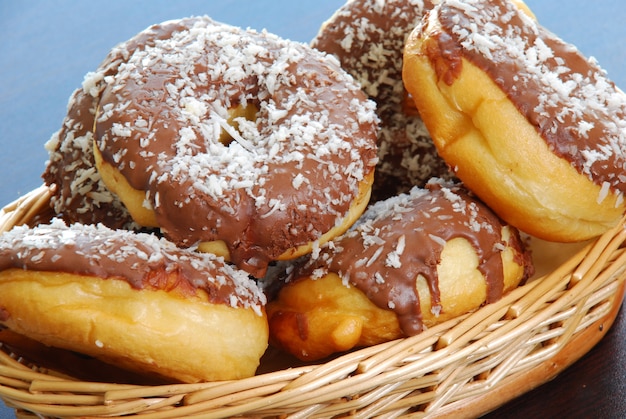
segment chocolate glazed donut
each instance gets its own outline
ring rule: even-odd
[[[379,202],[372,206],[349,232],[331,242],[306,264],[295,269],[275,299],[267,306],[271,343],[303,359],[317,359],[358,346],[365,346],[420,333],[424,328],[474,310],[483,304],[494,302],[533,273],[532,261],[516,229],[505,224],[493,212],[461,186],[433,180],[423,189],[414,188],[411,192]]]
[[[116,73],[107,78],[100,102],[95,131],[95,149],[96,163],[108,187],[119,195],[138,222],[159,227],[165,236],[181,246],[191,246],[200,242],[228,258],[239,267],[258,277],[262,276],[271,260],[296,257],[349,228],[368,203],[375,164],[377,119],[373,104],[334,59],[299,43],[283,40],[271,34],[236,28],[201,17],[189,22],[188,27],[133,53]]]
[[[381,121],[378,138],[379,158],[372,194],[372,201],[382,200],[400,193],[408,192],[413,186],[424,186],[431,177],[450,178],[454,177],[444,160],[440,158],[427,130],[404,86],[402,78],[402,62],[405,40],[432,5],[429,0],[387,0],[383,2],[372,0],[351,0],[346,3],[325,22],[311,43],[313,47],[336,56],[344,69],[350,73],[362,86],[365,93],[377,103],[377,113]]]
[[[444,0],[439,3],[408,38],[404,56],[404,79],[441,155],[455,169],[456,175],[500,216],[520,229],[543,239],[554,241],[580,241],[599,235],[618,222],[626,209],[624,200],[626,157],[626,95],[609,80],[605,72],[594,59],[587,59],[572,45],[568,44],[539,24],[514,2],[473,0],[462,3]]]
[[[34,228],[18,227],[0,236],[0,324],[19,334],[47,345],[86,354],[117,366],[141,373],[149,373],[175,381],[191,382],[236,379],[254,375],[268,344],[268,328],[265,310],[266,297],[245,272],[235,269],[218,256],[178,248],[170,242],[152,235],[121,230],[112,230],[100,225],[67,225],[55,219],[50,225],[40,225]]]

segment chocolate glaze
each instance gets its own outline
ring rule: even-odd
[[[377,104],[377,113],[381,121],[381,128],[378,135],[379,157],[372,193],[372,200],[377,201],[408,191],[414,186],[422,186],[433,176],[451,179],[453,175],[444,161],[440,158],[427,130],[417,111],[409,106],[413,100],[408,97],[402,81],[402,62],[405,39],[420,22],[423,14],[433,6],[429,0],[389,0],[382,2],[374,0],[352,0],[343,5],[322,27],[311,43],[313,47],[335,55],[347,71],[361,84],[363,89]]]
[[[107,190],[95,167],[92,149],[93,137],[92,130],[93,124],[94,98],[80,89],[76,89],[69,100],[68,112],[63,122],[62,128],[54,134],[46,145],[49,150],[50,158],[42,176],[46,184],[54,188],[50,203],[56,214],[60,214],[69,222],[95,223],[100,222],[113,228],[132,227],[132,219],[119,199]]]
[[[512,247],[519,257],[517,262],[526,269],[525,278],[529,277],[533,270],[530,258],[516,230],[511,228],[511,236],[508,242],[503,242],[501,232],[504,225],[491,210],[458,185],[430,182],[427,189],[414,188],[410,193],[382,201],[371,207],[352,230],[333,242],[333,246],[327,247],[302,272],[293,274],[296,280],[320,276],[330,271],[338,273],[345,282],[360,289],[380,308],[391,309],[397,314],[402,331],[407,335],[415,335],[423,329],[422,316],[416,286],[416,278],[420,275],[426,279],[431,293],[432,310],[441,310],[439,294],[437,267],[445,243],[455,238],[464,238],[475,248],[479,259],[479,269],[487,281],[487,303],[497,301],[503,294],[504,275],[501,253],[505,247]]]
[[[155,211],[163,235],[181,246],[190,246],[202,241],[222,240],[227,244],[232,262],[257,277],[263,276],[269,262],[291,248],[314,241],[341,221],[359,193],[359,184],[375,167],[377,121],[373,105],[335,61],[301,44],[282,40],[270,34],[235,28],[203,17],[189,21],[186,27],[152,46],[131,52],[126,62],[106,81],[96,125],[96,142],[105,160],[116,167],[135,189],[147,191],[146,201]],[[226,145],[219,141],[229,110],[239,105],[256,107],[255,121],[239,120],[238,130]]]
[[[432,31],[431,36],[437,40],[438,48],[429,48],[427,53],[432,63],[439,63],[438,75],[445,83],[452,84],[462,69],[461,59],[465,58],[486,72],[534,127],[554,153],[570,162],[576,169],[597,184],[622,194],[626,191],[626,178],[623,174],[626,167],[626,96],[607,77],[604,70],[592,59],[587,59],[572,45],[566,43],[518,10],[511,2],[500,0],[496,1],[470,0],[462,8],[455,2],[442,1],[431,13],[430,24],[422,27],[423,32]]]
[[[28,270],[67,273],[125,280],[135,289],[174,291],[184,296],[193,296],[199,290],[205,291],[210,303],[223,304],[235,307],[251,307],[260,313],[266,298],[244,272],[234,269],[219,257],[178,248],[170,242],[148,234],[109,229],[102,225],[67,225],[56,218],[50,225],[41,225],[32,229],[22,226],[0,235],[0,271],[15,268]]]
[[[134,38],[113,48],[95,72],[87,74],[82,87],[74,91],[69,100],[67,113],[63,121],[61,129],[53,134],[46,146],[49,152],[49,160],[42,176],[46,184],[53,187],[54,193],[51,199],[51,207],[68,222],[95,223],[102,223],[112,228],[138,228],[122,203],[116,196],[108,191],[95,167],[93,152],[93,131],[95,114],[104,84],[104,78],[115,73],[120,65],[126,61],[131,52],[149,45],[153,45],[156,40],[169,37],[173,31],[181,30],[186,20],[168,22],[150,27]]]

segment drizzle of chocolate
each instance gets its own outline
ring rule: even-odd
[[[508,243],[503,242],[501,237],[502,221],[489,209],[460,186],[431,182],[426,189],[414,188],[410,193],[382,201],[372,206],[354,228],[327,247],[300,273],[293,277],[298,280],[308,276],[317,277],[329,271],[338,273],[346,283],[356,287],[362,291],[380,308],[391,309],[397,314],[401,328],[406,335],[414,335],[423,330],[421,309],[415,281],[420,275],[427,281],[431,296],[431,310],[441,310],[437,268],[445,243],[455,238],[464,238],[474,247],[479,259],[478,268],[485,278],[487,286],[487,303],[496,301],[502,296],[504,279],[501,251],[507,246],[513,247],[521,258],[528,257],[516,230],[512,229],[512,234]],[[527,275],[531,273],[529,260],[519,260],[528,268]]]

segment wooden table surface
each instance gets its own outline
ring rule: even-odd
[[[207,14],[218,20],[235,25],[263,28],[287,38],[307,42],[315,35],[321,23],[343,4],[344,0],[291,1],[244,1],[222,0],[215,2],[200,0],[167,1],[163,0],[111,0],[104,2],[87,2],[71,1],[59,2],[7,0],[0,2],[0,158],[0,206],[40,185],[47,154],[43,146],[53,132],[60,127],[70,93],[82,83],[83,75],[96,67],[112,46],[130,37],[150,24],[191,15]],[[584,418],[626,418],[626,315],[622,312],[605,338],[585,356],[555,379],[509,403],[486,417],[528,418],[549,417]],[[567,41],[577,45],[584,54],[595,56],[619,86],[626,86],[626,8],[621,0],[605,0],[594,2],[579,0],[526,0],[540,22]],[[13,418],[13,411],[0,403],[0,418]]]

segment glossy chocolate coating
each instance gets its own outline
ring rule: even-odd
[[[425,277],[430,290],[432,310],[441,310],[437,269],[445,243],[456,238],[464,238],[473,246],[479,259],[478,268],[487,282],[487,303],[498,300],[503,294],[504,276],[501,254],[506,247],[512,247],[518,256],[517,262],[526,269],[525,278],[532,274],[532,264],[517,231],[513,228],[509,241],[504,243],[501,232],[504,224],[494,213],[460,186],[431,182],[426,190],[415,188],[409,193],[379,202],[367,211],[354,229],[335,241],[307,266],[305,272],[315,277],[329,271],[338,273],[346,283],[356,287],[365,293],[378,307],[395,310],[404,334],[413,335],[422,330],[422,315],[416,287],[417,276]],[[300,279],[307,275],[295,273],[295,277]]]
[[[428,52],[431,61],[443,60],[448,64],[440,67],[438,77],[450,85],[462,70],[462,58],[466,59],[485,71],[533,126],[552,152],[571,163],[575,169],[603,188],[598,200],[602,201],[609,189],[619,194],[626,192],[626,178],[623,173],[626,166],[626,95],[609,80],[605,72],[593,58],[587,59],[572,45],[565,42],[519,10],[510,2],[501,0],[495,1],[472,0],[461,6],[456,2],[443,1],[432,11],[429,20],[434,30],[432,37],[437,40],[438,48],[430,48]],[[440,72],[445,67],[445,74]]]
[[[152,235],[121,230],[113,230],[101,225],[84,225],[76,224],[68,227],[61,220],[55,220],[49,225],[41,225],[32,229],[22,225],[0,236],[0,271],[12,268],[93,276],[105,279],[112,278],[125,280],[136,290],[162,290],[168,292],[174,291],[183,296],[193,296],[199,289],[205,292],[209,302],[237,307],[252,307],[259,313],[265,302],[265,297],[245,272],[234,269],[225,263],[223,259],[215,256],[178,248],[170,242]]]
[[[105,83],[96,124],[96,142],[106,162],[115,166],[136,190],[146,191],[146,204],[155,211],[157,221],[164,235],[181,246],[191,246],[202,241],[224,240],[234,264],[258,277],[263,275],[269,263],[289,249],[314,241],[343,220],[359,191],[360,184],[375,167],[377,120],[373,105],[335,60],[298,43],[287,41],[266,33],[240,29],[201,17],[189,22],[186,28],[150,46],[130,53],[128,60]],[[236,128],[228,123],[229,112],[239,106],[256,108],[256,114],[250,119],[238,118]],[[232,138],[227,143],[220,137],[225,129]]]
[[[371,0],[354,0],[346,3],[325,23],[312,43],[314,47],[335,55],[347,71],[361,84],[363,89],[377,104],[377,112],[381,120],[381,128],[379,132],[379,161],[372,193],[372,200],[380,200],[408,191],[414,186],[424,186],[431,177],[454,177],[445,162],[440,158],[427,130],[404,87],[402,79],[402,62],[405,39],[420,22],[423,16],[432,6],[431,1],[417,0],[389,0],[382,2]]]
[[[150,27],[128,41],[115,46],[95,71],[86,75],[83,85],[72,93],[68,103],[68,109],[60,130],[54,133],[46,146],[49,152],[50,157],[42,176],[46,184],[54,189],[51,199],[51,207],[69,223],[78,222],[89,224],[94,223],[102,223],[112,228],[138,228],[119,198],[110,192],[103,182],[96,168],[93,153],[93,132],[95,115],[99,104],[101,92],[105,85],[104,78],[115,73],[121,64],[127,60],[131,52],[149,45],[153,45],[156,40],[169,37],[174,31],[183,29],[186,20],[172,21]]]

